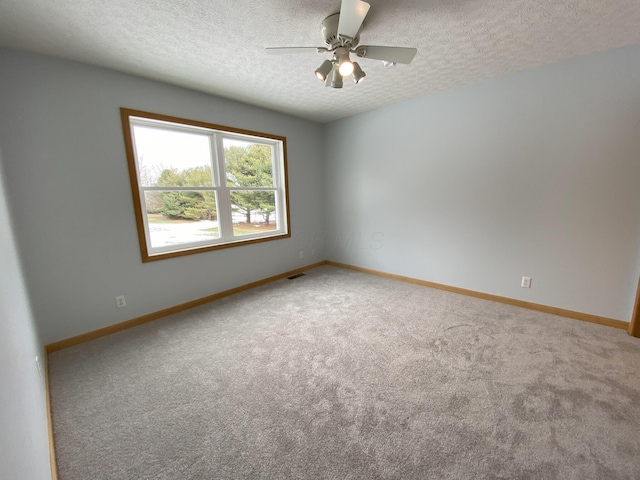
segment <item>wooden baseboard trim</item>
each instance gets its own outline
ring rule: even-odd
[[[46,345],[45,350],[46,354],[67,348],[130,328],[222,298],[285,278],[325,264],[415,284],[515,306],[592,323],[603,325],[625,330],[632,336],[640,337],[640,320],[630,323],[619,320],[524,301],[437,283],[333,261],[325,260],[301,268],[286,272],[175,306],[126,321]],[[633,319],[640,316],[640,284]]]
[[[583,321],[607,326],[625,330],[629,329],[629,323],[614,319],[553,307],[519,300],[466,289],[408,277],[342,263],[331,261],[327,261],[326,263],[334,266],[402,281],[474,297],[482,299],[524,308]]]
[[[640,338],[640,280],[639,280],[635,302],[631,321],[628,327],[628,331],[629,335]]]
[[[47,350],[44,346],[43,364],[44,370],[45,394],[48,432],[49,452],[51,479],[56,480],[58,479],[54,439],[50,392],[49,381],[49,371]]]
[[[326,264],[325,260],[304,267],[253,282],[221,292],[184,303],[126,321],[49,344],[45,347],[47,354],[83,343],[137,326],[176,313],[208,303],[212,301],[238,293],[273,282],[305,271]]]

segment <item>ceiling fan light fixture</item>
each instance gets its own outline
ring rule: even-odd
[[[321,82],[325,82],[328,76],[331,72],[333,67],[333,63],[329,60],[325,60],[321,65],[321,66],[317,68],[314,72],[316,76]]]
[[[337,69],[337,67],[333,69],[330,86],[333,88],[343,88],[343,80],[338,67]]]
[[[362,70],[358,62],[353,62],[353,74],[354,83],[357,84],[361,83],[364,79],[366,77],[366,73]]]
[[[360,35],[363,29],[364,21],[370,9],[369,2],[361,0],[340,0],[341,4],[339,12],[328,16],[321,22],[321,32],[325,47],[267,47],[266,51],[270,54],[294,54],[307,52],[324,53],[331,54],[331,60],[325,60],[314,72],[317,79],[324,83],[325,87],[343,88],[344,78],[351,77],[355,84],[359,84],[367,76],[356,62],[352,62],[350,58],[351,53],[358,57],[370,60],[380,60],[387,66],[394,66],[398,63],[407,65],[411,63],[417,53],[417,48],[371,45],[360,45]]]
[[[339,57],[338,63],[339,67],[339,73],[344,77],[348,76],[352,74],[354,70],[354,64],[350,61],[348,52]]]

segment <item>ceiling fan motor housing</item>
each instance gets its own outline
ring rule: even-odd
[[[343,38],[339,37],[338,33],[338,29],[340,13],[339,12],[326,17],[321,24],[321,33],[324,39],[324,43],[329,50],[332,50],[338,47],[347,45]],[[349,48],[353,48],[358,45],[359,41],[360,29],[354,39],[348,39]]]

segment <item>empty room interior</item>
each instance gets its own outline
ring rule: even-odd
[[[157,479],[639,479],[640,472],[640,3],[635,0],[453,0],[384,2],[380,0],[261,1],[75,0],[4,0],[0,6],[0,354],[0,478],[9,480]]]

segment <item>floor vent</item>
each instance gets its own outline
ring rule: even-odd
[[[291,280],[304,276],[305,276],[305,273],[299,273],[292,276],[286,278],[288,279]]]

